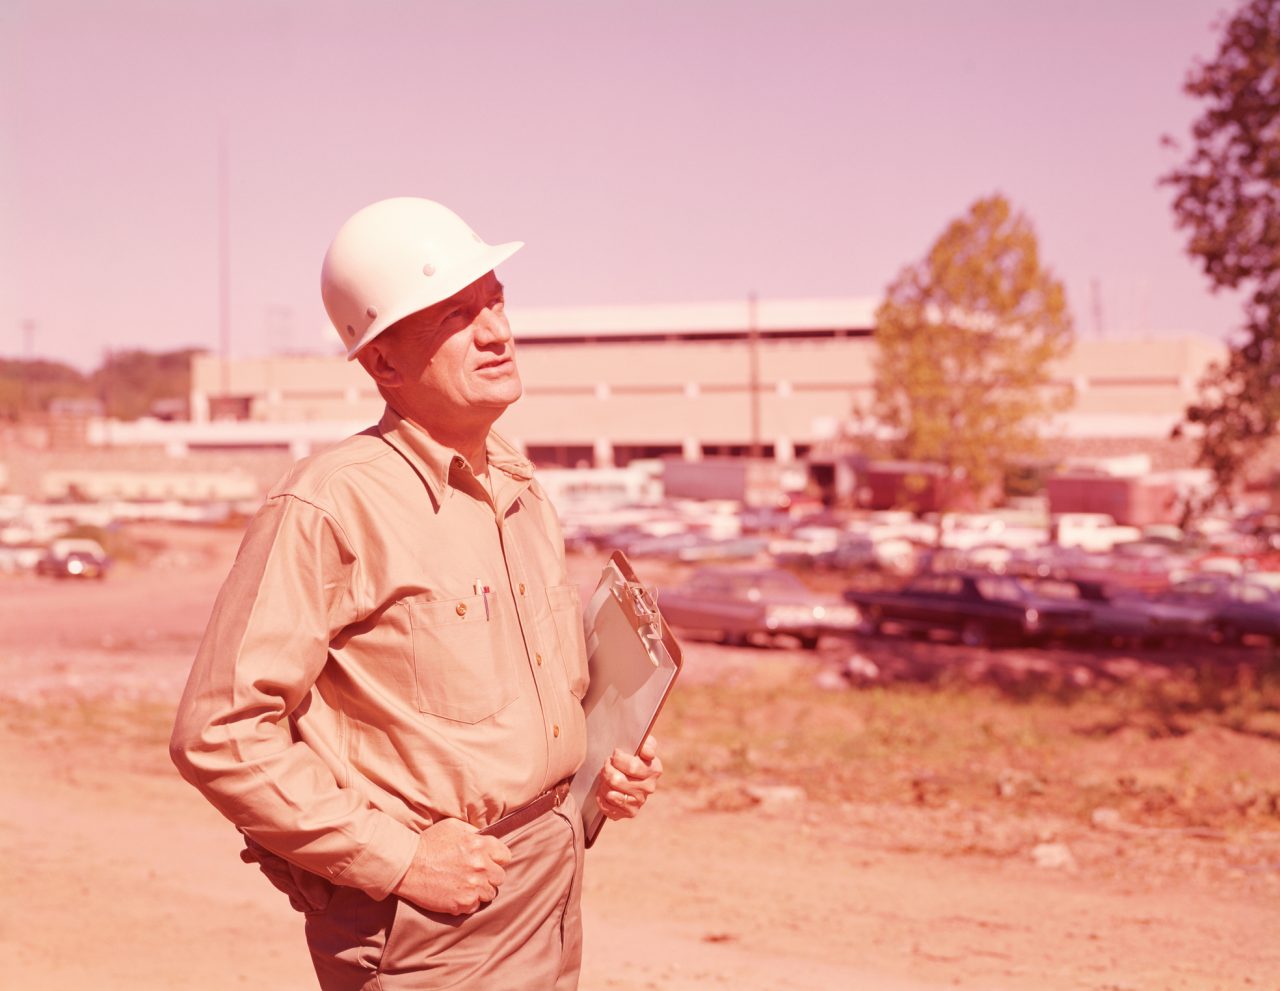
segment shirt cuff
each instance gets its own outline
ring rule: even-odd
[[[333,879],[336,883],[361,889],[372,898],[380,901],[386,898],[407,873],[418,846],[419,833],[384,813],[376,813],[377,817],[374,834],[358,855],[342,873]]]

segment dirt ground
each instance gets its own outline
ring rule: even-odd
[[[1170,675],[1164,661],[1070,651],[982,652],[902,640],[876,640],[859,648],[884,669],[931,667],[934,677],[851,690],[830,676],[848,649],[830,645],[818,654],[688,642],[685,675],[658,731],[670,772],[640,820],[608,826],[587,859],[585,989],[866,989],[870,991],[1280,989],[1280,732],[1273,707],[1247,703],[1256,672],[1215,687]],[[298,915],[254,870],[238,862],[238,834],[173,773],[165,748],[172,711],[214,596],[239,539],[235,531],[166,528],[140,532],[149,553],[98,583],[0,579],[0,853],[4,868],[0,934],[4,987],[58,989],[313,988]],[[576,561],[583,583],[594,582],[598,560]]]

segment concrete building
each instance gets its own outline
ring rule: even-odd
[[[625,465],[634,459],[678,455],[689,459],[752,451],[785,461],[836,435],[856,411],[869,406],[874,380],[874,297],[666,305],[510,309],[526,396],[503,416],[498,428],[541,465]],[[198,449],[282,447],[296,456],[369,425],[381,412],[382,401],[359,366],[336,355],[223,360],[211,355],[194,360],[190,423],[113,424],[105,443],[162,443],[174,453]],[[1180,418],[1206,366],[1225,352],[1223,346],[1200,338],[1152,340],[1081,340],[1055,371],[1055,381],[1075,386],[1075,407],[1051,429],[1055,437],[1150,444],[1162,440]]]
[[[746,453],[756,441],[762,453],[789,459],[820,438],[833,434],[860,394],[868,394],[872,382],[870,332],[875,301],[854,299],[787,302],[735,303],[667,306],[512,309],[526,394],[502,419],[500,429],[541,465],[623,465],[636,458]],[[217,422],[221,418],[287,424],[369,421],[381,411],[382,401],[361,369],[338,358],[309,357],[238,360],[225,364],[215,356],[195,360],[191,404],[193,424]]]

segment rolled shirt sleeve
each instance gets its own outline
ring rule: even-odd
[[[284,858],[332,881],[362,889],[375,898],[385,898],[407,870],[417,846],[418,831],[375,807],[365,794],[340,780],[334,766],[298,737],[290,717],[308,707],[335,636],[360,617],[358,561],[340,525],[329,513],[291,494],[271,497],[252,522],[215,607],[180,704],[170,746],[171,755],[182,776],[200,790],[213,805],[247,835]]]

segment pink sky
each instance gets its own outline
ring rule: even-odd
[[[1065,281],[1080,334],[1096,333],[1091,284],[1098,281],[1107,336],[1192,334],[1222,337],[1238,322],[1238,302],[1211,295],[1172,224],[1169,192],[1155,183],[1179,158],[1158,143],[1165,132],[1184,139],[1197,108],[1179,89],[1190,64],[1215,52],[1223,0],[894,0],[685,0],[520,2],[340,3],[329,0],[0,0],[0,357],[32,353],[92,368],[109,348],[217,347],[217,121],[225,117],[231,152],[232,354],[330,348],[318,287],[320,259],[337,225],[359,206],[389,195],[427,195],[452,205],[488,240],[524,239],[529,245],[503,269],[518,333],[518,305],[700,301],[736,298],[879,295],[900,266],[921,256],[946,223],[979,196],[1001,190],[1035,222],[1044,259]]]

